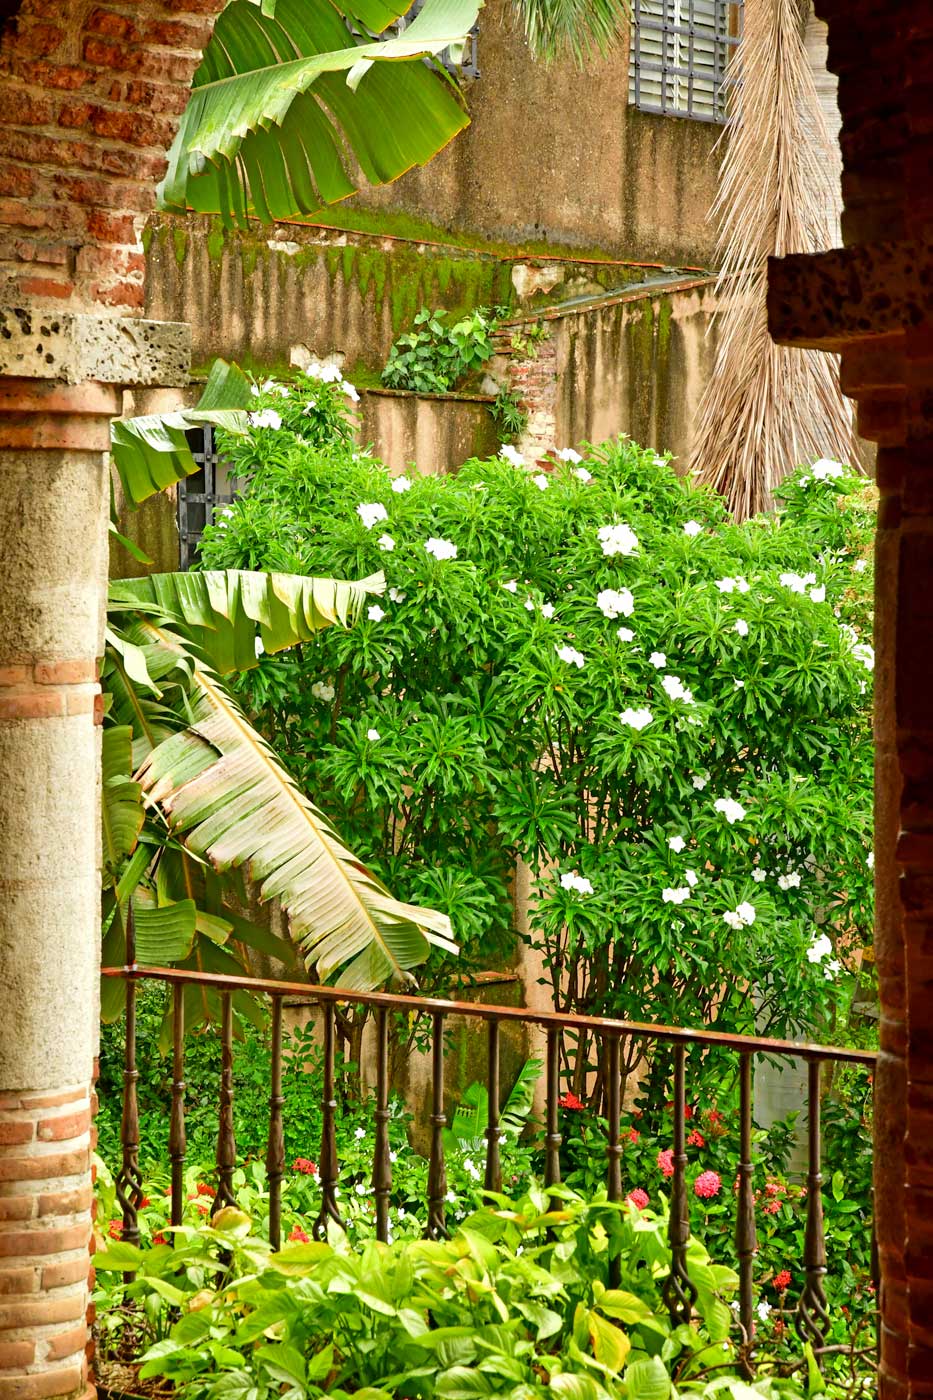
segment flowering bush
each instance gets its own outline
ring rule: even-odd
[[[293,654],[264,659],[245,681],[246,700],[300,780],[393,889],[450,914],[464,949],[464,969],[508,952],[513,936],[508,884],[516,859],[527,861],[536,877],[530,935],[543,952],[557,1006],[635,1018],[791,1034],[826,1023],[851,991],[856,951],[869,936],[871,798],[869,544],[874,517],[870,488],[835,464],[821,463],[786,483],[778,512],[736,526],[716,497],[675,476],[668,461],[623,439],[579,454],[569,449],[533,472],[512,448],[495,460],[468,462],[455,477],[390,476],[381,464],[352,450],[337,430],[323,443],[319,423],[346,420],[350,405],[338,386],[305,380],[283,394],[268,390],[282,424],[223,444],[246,491],[204,539],[204,563],[344,576],[386,571],[386,598],[351,632],[330,631]],[[447,984],[454,971],[437,957],[430,976]],[[581,1092],[586,1047],[577,1056],[572,1088]]]

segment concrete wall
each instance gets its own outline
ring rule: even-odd
[[[499,451],[499,437],[489,409],[493,399],[488,396],[442,395],[428,396],[388,390],[364,390],[361,395],[362,418],[359,437],[362,444],[372,443],[375,455],[385,462],[396,475],[413,466],[423,475],[450,473],[472,457],[487,457]]]
[[[644,113],[628,106],[628,40],[604,60],[588,59],[583,69],[567,58],[549,65],[531,60],[512,0],[488,0],[480,15],[479,78],[466,92],[472,125],[425,168],[413,170],[389,188],[356,195],[346,209],[388,209],[427,219],[445,229],[471,231],[495,240],[539,240],[676,264],[710,265],[714,259],[715,229],[707,217],[716,192],[717,158],[713,151],[722,128],[707,123]]]

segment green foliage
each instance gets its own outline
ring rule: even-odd
[[[494,352],[490,336],[498,324],[495,315],[487,308],[478,308],[460,317],[455,317],[442,310],[432,311],[423,307],[414,318],[414,329],[399,336],[391,348],[381,379],[387,387],[423,393],[440,393],[453,389],[467,375],[480,369]]]
[[[306,218],[352,194],[363,179],[371,184],[389,183],[414,165],[425,164],[469,122],[454,84],[437,61],[438,54],[463,42],[477,17],[478,0],[429,0],[404,33],[372,41],[410,7],[384,0],[353,0],[339,5],[328,0],[277,0],[275,6],[232,0],[217,19],[169,155],[169,167],[159,191],[162,207],[174,212],[217,212],[226,225],[245,225],[252,215],[264,221]]]
[[[173,1242],[144,1251],[117,1241],[97,1253],[98,1305],[105,1319],[129,1301],[155,1341],[143,1357],[141,1376],[169,1379],[186,1400],[215,1400],[248,1394],[257,1400],[350,1395],[376,1400],[506,1395],[519,1400],[555,1394],[587,1400],[672,1400],[675,1394],[780,1400],[804,1395],[796,1382],[764,1374],[750,1385],[739,1380],[738,1335],[728,1303],[738,1290],[735,1271],[713,1262],[698,1240],[690,1243],[686,1265],[697,1292],[695,1324],[671,1327],[659,1288],[670,1264],[665,1219],[596,1197],[590,1203],[561,1187],[549,1196],[534,1183],[522,1197],[497,1196],[468,1217],[448,1241],[406,1240],[352,1247],[343,1231],[331,1226],[326,1241],[291,1243],[273,1257],[243,1210],[227,1206],[210,1225],[182,1226]],[[610,1282],[610,1261],[619,1272]]]
[[[521,406],[521,402],[513,391],[501,387],[490,410],[499,431],[500,439],[508,443],[521,435],[527,426],[528,416]]]
[[[282,428],[261,444],[225,443],[247,491],[203,543],[207,565],[272,567],[355,576],[384,567],[388,592],[352,632],[331,632],[280,658],[264,658],[244,681],[243,697],[303,787],[326,795],[327,812],[387,883],[448,913],[471,966],[510,950],[512,914],[508,883],[517,857],[533,871],[532,939],[542,952],[556,1005],[587,1012],[748,1032],[811,1033],[844,1023],[854,982],[855,951],[871,937],[870,566],[866,563],[875,511],[870,486],[831,464],[793,478],[775,515],[733,525],[716,497],[675,475],[666,459],[625,440],[563,456],[545,472],[529,472],[510,448],[495,460],[467,462],[456,477],[396,479],[369,457],[307,440],[304,404],[332,386],[298,385],[282,400]],[[566,1067],[579,1094],[593,1047],[581,1043]],[[719,1076],[719,1057],[707,1055],[691,1072]],[[437,982],[448,983],[451,971],[435,958]]]

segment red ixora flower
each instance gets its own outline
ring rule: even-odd
[[[214,1189],[209,1184],[201,1182],[197,1186],[196,1195],[213,1198],[216,1194]],[[195,1199],[194,1194],[188,1198],[191,1199]]]
[[[120,1239],[123,1227],[121,1221],[113,1220],[109,1222],[108,1231],[109,1236],[114,1239]]]
[[[784,1193],[786,1189],[782,1183],[779,1182],[767,1181],[765,1189],[767,1196],[772,1197],[780,1195]]]
[[[658,1152],[657,1159],[657,1166],[666,1178],[672,1176],[674,1172],[673,1153],[673,1149],[663,1149]]]
[[[317,1173],[317,1164],[310,1159],[302,1157],[296,1157],[293,1163],[293,1169],[301,1174],[314,1175]]]
[[[719,1194],[721,1187],[721,1178],[715,1171],[709,1170],[698,1176],[694,1183],[694,1191],[698,1198],[711,1198]]]
[[[160,1232],[153,1235],[152,1240],[152,1245],[162,1245],[167,1243],[166,1236]]]
[[[296,1223],[288,1237],[289,1242],[298,1242],[305,1243],[310,1242],[308,1234]]]
[[[626,1196],[626,1201],[637,1209],[642,1210],[646,1208],[649,1204],[649,1195],[641,1188],[635,1188]]]
[[[784,1269],[776,1274],[772,1282],[775,1289],[779,1292],[784,1292],[791,1282],[792,1276],[789,1270]]]
[[[559,1104],[562,1108],[575,1111],[582,1111],[586,1108],[584,1104],[574,1092],[568,1091],[559,1100]]]
[[[623,1136],[623,1140],[627,1140],[636,1145],[639,1140],[640,1134],[636,1128],[632,1127]]]
[[[776,1215],[781,1210],[781,1201],[778,1199],[771,1199],[766,1201],[762,1208],[763,1212],[770,1215]]]
[[[692,1129],[686,1140],[687,1144],[691,1146],[702,1147],[706,1146],[706,1140],[698,1129]]]
[[[686,1121],[690,1121],[695,1115],[695,1110],[693,1106],[689,1104],[684,1104],[684,1116]],[[673,1101],[669,1101],[665,1106],[667,1111],[673,1112],[675,1105]]]

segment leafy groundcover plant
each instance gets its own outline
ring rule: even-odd
[[[739,1279],[731,1269],[712,1263],[699,1241],[691,1242],[687,1265],[698,1294],[692,1323],[671,1327],[659,1289],[669,1266],[664,1219],[628,1203],[613,1206],[598,1197],[589,1202],[562,1187],[550,1196],[534,1185],[521,1197],[496,1196],[466,1219],[450,1238],[352,1246],[339,1228],[331,1227],[326,1240],[291,1242],[276,1256],[252,1230],[249,1215],[233,1206],[220,1211],[211,1225],[180,1227],[174,1241],[144,1250],[116,1241],[94,1257],[111,1309],[131,1307],[153,1341],[142,1359],[141,1377],[171,1380],[185,1400],[297,1400],[354,1395],[366,1399],[503,1396],[516,1400],[552,1395],[582,1400],[669,1400],[680,1394],[746,1400],[822,1394],[827,1390],[811,1352],[805,1350],[788,1378],[764,1365],[754,1382],[742,1378],[743,1359],[732,1308]]]
[[[533,872],[530,938],[542,950],[554,1004],[562,1009],[747,1032],[795,1034],[843,1027],[871,926],[870,541],[874,512],[873,488],[834,462],[819,462],[786,483],[777,512],[736,526],[715,495],[676,475],[667,459],[624,439],[528,465],[509,447],[495,460],[467,462],[454,477],[396,476],[348,442],[351,387],[317,378],[263,387],[250,435],[223,442],[244,492],[203,539],[205,564],[353,578],[384,568],[388,587],[351,633],[330,632],[281,657],[268,657],[242,682],[245,702],[304,788],[325,795],[329,817],[394,891],[449,914],[462,948],[461,971],[512,955],[515,941],[510,882],[518,860]],[[602,1091],[591,1043],[567,1039],[565,1070],[571,1090],[597,1108]],[[723,1061],[710,1054],[690,1066],[691,1082],[720,1083]],[[448,988],[457,972],[437,950],[422,982]],[[667,1061],[654,1066],[653,1102],[664,1102]],[[636,1071],[644,1049],[630,1045],[624,1069]]]

